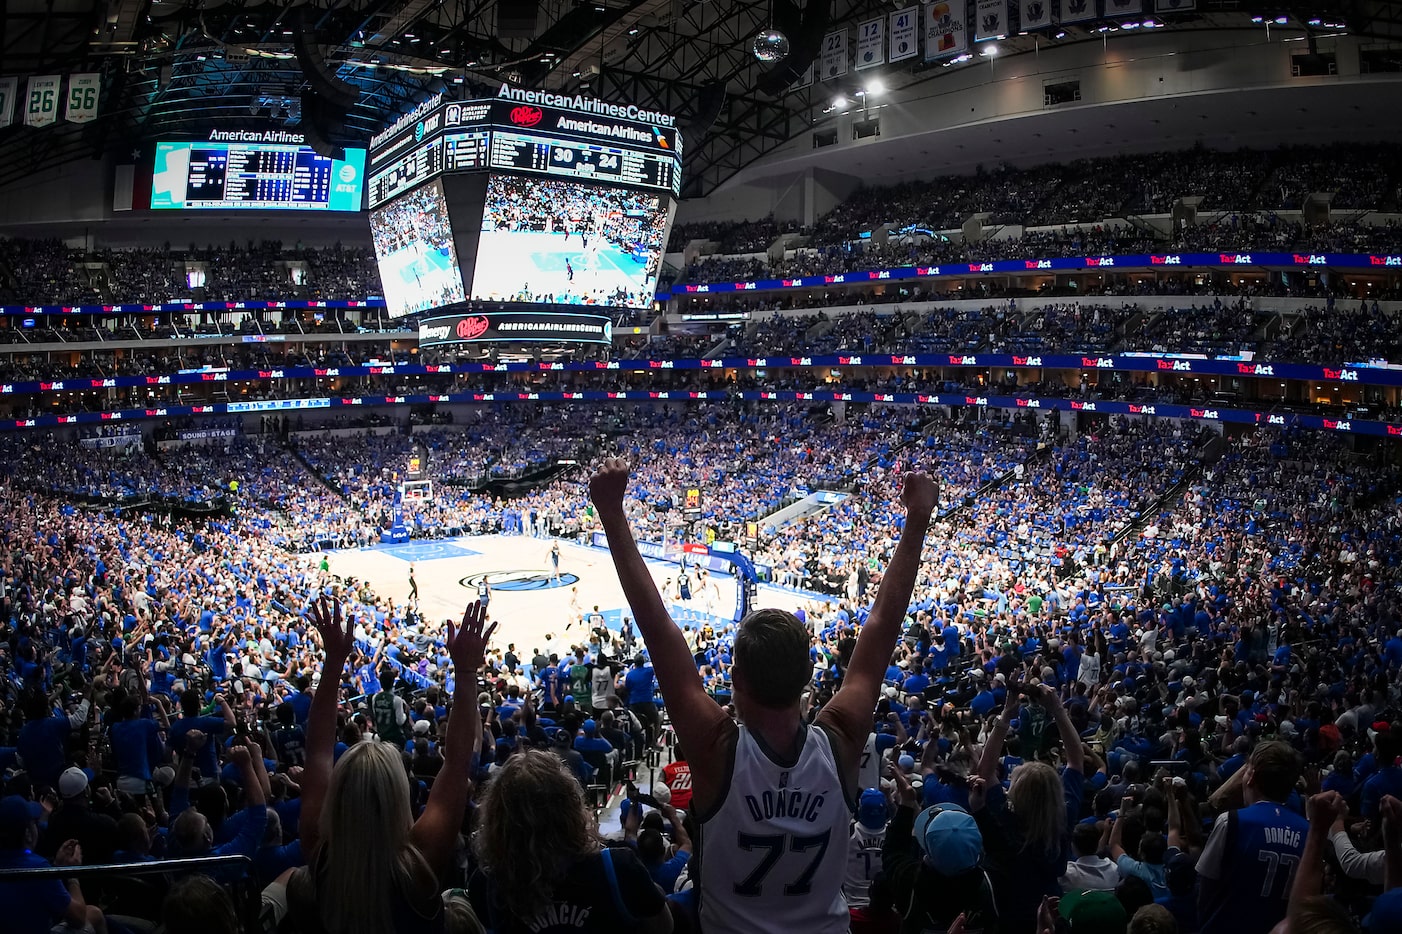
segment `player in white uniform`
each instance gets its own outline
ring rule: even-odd
[[[935,484],[923,474],[906,475],[902,495],[908,516],[870,615],[854,649],[841,688],[808,727],[800,714],[799,698],[811,687],[810,633],[793,614],[773,609],[756,610],[739,625],[732,655],[733,702],[743,726],[735,723],[707,693],[679,628],[670,617],[630,531],[622,505],[629,473],[625,461],[611,458],[591,481],[590,490],[622,585],[646,643],[678,739],[687,750],[692,772],[692,811],[701,828],[701,864],[692,876],[699,879],[701,928],[709,934],[790,934],[846,934],[851,918],[842,894],[851,811],[856,804],[858,764],[886,669],[899,634],[919,566],[922,543],[937,496]]]

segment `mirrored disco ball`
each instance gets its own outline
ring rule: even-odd
[[[752,48],[755,58],[761,62],[770,63],[779,62],[788,56],[790,47],[788,39],[783,33],[772,28],[760,31],[754,38]]]

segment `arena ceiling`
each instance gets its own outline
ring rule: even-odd
[[[823,121],[828,88],[795,88],[794,74],[803,70],[803,38],[907,5],[906,0],[330,0],[287,4],[249,0],[0,0],[0,69],[18,75],[96,71],[102,75],[101,116],[91,124],[0,130],[0,188],[62,162],[113,155],[128,161],[156,138],[205,138],[211,128],[307,128],[302,106],[309,83],[293,43],[300,35],[333,75],[358,89],[359,100],[336,118],[330,137],[341,144],[362,144],[378,126],[438,89],[458,98],[494,92],[503,80],[527,87],[566,88],[676,114],[688,130],[684,196],[702,196],[755,160]],[[1239,28],[1254,14],[1289,15],[1292,29],[1322,17],[1345,21],[1350,33],[1402,40],[1402,2],[1331,0],[1316,3],[1198,0],[1199,11],[1169,18],[1169,29]],[[790,37],[795,52],[780,66],[760,64],[749,51],[754,34],[772,24]],[[1004,43],[1003,55],[1031,48],[1034,41],[1099,41],[1097,21],[1055,29],[1065,36],[1012,37]],[[949,73],[939,66],[907,61],[880,72],[888,88],[899,89]]]

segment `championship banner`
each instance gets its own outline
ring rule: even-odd
[[[1196,8],[1196,0],[1156,0],[1156,12],[1166,14],[1194,11]]]
[[[1051,23],[1051,15],[1050,0],[1021,0],[1020,11],[1020,27],[1022,31],[1030,31],[1048,27]]]
[[[0,78],[0,129],[10,126],[13,122],[15,103],[18,92],[18,78],[14,76]]]
[[[844,28],[826,35],[823,40],[821,59],[821,80],[828,80],[846,75],[848,70],[848,30]]]
[[[612,320],[603,316],[571,313],[514,311],[510,312],[472,312],[437,316],[422,320],[419,325],[419,347],[425,347],[466,343],[564,341],[608,344],[612,342]]]
[[[858,29],[858,39],[856,57],[856,69],[860,70],[881,65],[885,63],[885,18],[881,17],[861,23]]]
[[[919,9],[915,5],[892,13],[889,17],[889,27],[890,45],[888,59],[893,63],[915,57],[918,53],[917,25],[919,18]]]
[[[1058,22],[1068,24],[1094,19],[1097,15],[1097,0],[1062,0],[1061,13]]]
[[[936,3],[926,4],[923,9],[924,61],[930,61],[962,53],[967,47],[965,0],[942,0]]]
[[[1007,34],[1007,17],[1008,11],[1007,0],[978,0],[976,11],[976,26],[975,41],[981,41],[1005,38]]]
[[[96,119],[100,89],[100,75],[95,73],[71,74],[69,81],[65,119],[73,123],[87,123]]]
[[[43,127],[55,123],[57,119],[61,75],[46,75],[44,76],[31,76],[28,81],[24,119],[26,125],[34,127]]]

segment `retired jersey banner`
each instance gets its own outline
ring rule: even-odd
[[[930,61],[962,53],[967,47],[965,0],[941,0],[935,3],[926,4],[924,8],[923,27],[925,47],[924,60]]]
[[[799,90],[810,86],[814,83],[816,70],[817,66],[816,62],[810,62],[807,68],[792,87],[791,85],[791,90]]]
[[[856,52],[856,66],[858,70],[882,65],[885,61],[885,32],[886,18],[880,17],[860,24],[858,28],[858,40]]]
[[[1096,18],[1097,14],[1097,0],[1061,0],[1061,14],[1058,21],[1065,24],[1080,22]]]
[[[1020,30],[1025,31],[1030,31],[1048,27],[1051,23],[1051,0],[1021,0],[1020,9]]]
[[[61,75],[46,75],[44,76],[31,76],[28,81],[24,118],[25,125],[35,127],[43,127],[56,123],[58,110]]]
[[[18,94],[18,78],[14,76],[0,78],[0,129],[8,127],[13,123],[16,98]]]
[[[828,80],[846,75],[848,70],[848,30],[844,28],[826,35],[823,40],[821,59],[821,80]]]
[[[86,123],[96,119],[100,89],[100,75],[92,73],[70,75],[65,120],[75,123]]]
[[[889,49],[888,60],[893,63],[915,57],[919,53],[917,28],[919,21],[919,7],[913,6],[908,8],[891,13],[889,19]]]
[[[1008,33],[1007,26],[1008,0],[978,0],[976,11],[976,27],[975,40],[980,41],[1004,38]]]

